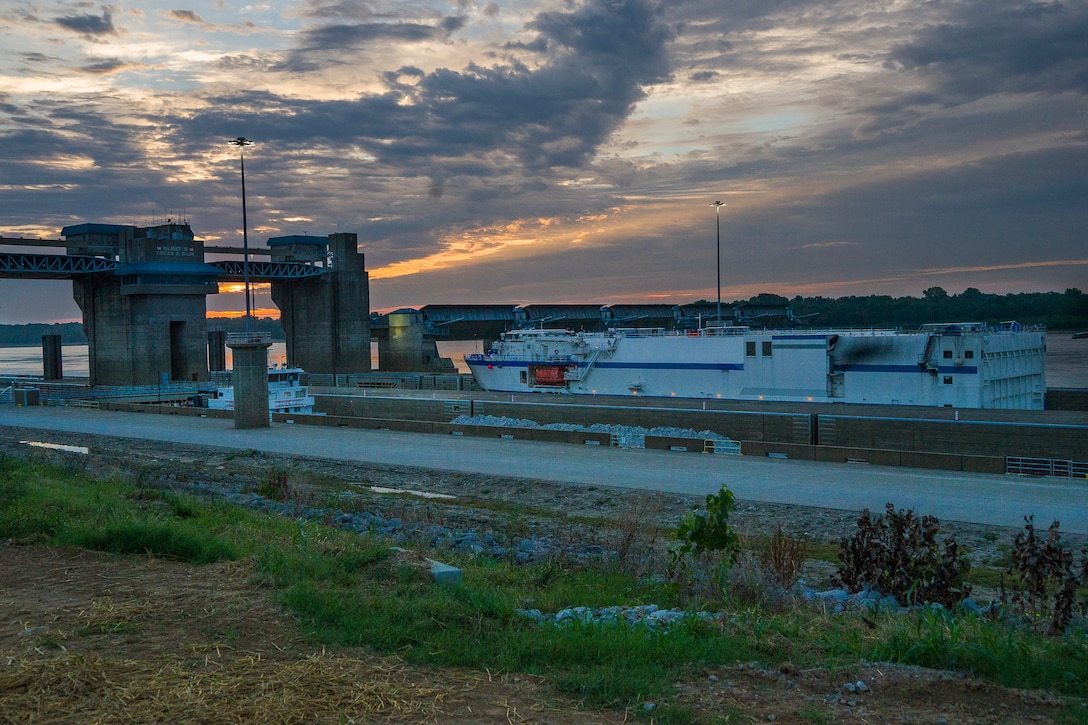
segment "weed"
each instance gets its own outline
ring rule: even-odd
[[[761,606],[766,605],[776,609],[785,605],[788,601],[787,591],[773,571],[760,559],[756,552],[744,549],[739,555],[728,572],[727,589],[731,601],[746,606]]]
[[[811,705],[800,712],[799,714],[802,719],[815,725],[828,725],[834,721],[833,713],[828,712],[827,708],[822,708],[815,705]]]
[[[961,553],[953,538],[945,537],[943,551],[938,543],[939,521],[933,516],[916,517],[912,510],[896,510],[890,502],[883,517],[872,517],[867,508],[858,521],[858,531],[852,536],[842,540],[838,575],[845,588],[855,591],[867,586],[894,597],[903,605],[931,602],[953,607],[969,595],[971,588],[964,578],[971,565]]]
[[[773,575],[779,585],[785,589],[792,587],[799,578],[804,562],[808,558],[809,546],[805,541],[788,537],[783,533],[780,523],[774,534],[763,544],[755,548],[755,554],[760,563]]]
[[[1046,540],[1042,541],[1036,536],[1032,515],[1025,518],[1025,527],[1015,538],[1011,557],[1012,563],[1009,573],[1018,576],[1024,588],[1023,592],[1015,592],[1005,600],[1019,613],[1042,627],[1051,635],[1058,635],[1066,630],[1077,607],[1076,596],[1079,587],[1088,586],[1088,550],[1082,551],[1082,562],[1078,568],[1073,552],[1066,550],[1061,541],[1058,521],[1054,521],[1049,528]],[[1082,603],[1079,608],[1082,612],[1088,609],[1088,603]]]
[[[70,534],[70,543],[92,549],[122,554],[145,554],[151,556],[177,559],[192,563],[207,563],[238,558],[234,547],[222,540],[203,531],[188,531],[169,524],[150,521],[132,521],[112,524],[99,529],[75,531]]]
[[[268,471],[263,479],[257,486],[256,493],[265,498],[281,502],[286,502],[295,498],[296,492],[294,487],[290,482],[286,470],[276,468]]]

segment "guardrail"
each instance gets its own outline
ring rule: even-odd
[[[232,344],[267,343],[271,343],[272,339],[271,332],[265,331],[253,331],[251,332],[228,332],[226,335],[226,342],[228,346]]]
[[[1006,472],[1010,474],[1016,474],[1034,476],[1046,476],[1088,479],[1088,462],[1057,459],[1018,457],[1006,457]]]

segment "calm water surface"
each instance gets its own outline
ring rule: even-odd
[[[1047,341],[1047,385],[1051,388],[1088,388],[1088,339],[1073,340],[1068,333],[1051,333]],[[0,347],[0,375],[23,375],[40,377],[43,373],[41,347]],[[65,345],[62,350],[64,375],[72,377],[86,377],[88,373],[88,353],[86,345]],[[459,372],[469,373],[463,359],[463,355],[481,351],[479,341],[446,341],[438,343],[439,354],[452,359]],[[286,348],[284,342],[276,342],[269,348],[269,363],[286,362]],[[372,368],[378,369],[377,342],[372,345]],[[229,347],[227,353],[227,366],[232,365]]]

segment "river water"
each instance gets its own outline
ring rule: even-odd
[[[1050,333],[1047,340],[1047,387],[1052,388],[1075,388],[1088,389],[1088,339],[1074,339],[1067,333]],[[40,347],[0,347],[0,375],[43,376],[42,351]],[[63,371],[66,377],[86,377],[88,373],[88,351],[86,345],[67,345],[62,348]],[[463,355],[481,351],[479,341],[439,341],[438,346],[439,354],[452,359],[459,372],[469,373],[463,359]],[[273,343],[269,351],[269,363],[286,362],[286,348],[283,342]],[[372,369],[378,369],[377,342],[372,345]],[[228,368],[231,363],[228,350]]]

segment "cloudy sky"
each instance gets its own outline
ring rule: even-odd
[[[246,173],[251,245],[281,234],[357,232],[370,274],[372,309],[442,303],[691,301],[716,297],[715,199],[727,203],[720,211],[723,299],[732,300],[763,292],[835,296],[876,293],[919,296],[928,286],[1002,293],[1088,287],[1088,2],[1031,3],[1006,0],[560,0],[451,1],[284,0],[244,4],[212,0],[144,0],[132,4],[6,0],[0,17],[0,235],[56,238],[62,226],[87,221],[143,224],[183,215],[209,244],[241,245],[238,152],[227,140],[247,136]],[[79,318],[67,283],[0,280],[0,323]],[[240,295],[225,293],[208,299],[212,310],[242,310]]]

